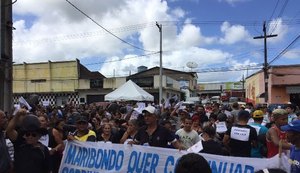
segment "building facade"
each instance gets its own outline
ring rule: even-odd
[[[162,89],[163,93],[162,98],[167,99],[176,96],[178,99],[183,100],[187,97],[197,96],[197,81],[198,77],[196,72],[189,72],[179,71],[171,69],[163,68],[162,77]],[[149,69],[144,69],[137,73],[127,77],[127,80],[131,80],[141,87],[149,93],[154,96],[155,103],[158,103],[159,97],[159,67],[154,67]]]
[[[39,94],[40,102],[45,105],[62,105],[68,103],[78,104],[86,102],[86,98],[81,95],[86,90],[91,90],[91,91],[103,88],[103,80],[106,78],[98,72],[91,72],[86,68],[80,64],[79,60],[71,61],[51,62],[51,61],[39,63],[33,63],[13,64],[13,92],[14,102],[16,103],[19,97],[28,97],[33,94]]]
[[[78,59],[73,61],[49,62],[14,64],[13,67],[13,91],[14,103],[18,102],[19,97],[27,98],[34,94],[38,95],[41,104],[46,105],[63,105],[68,103],[79,104],[88,104],[96,102],[104,102],[104,96],[120,86],[130,79],[145,90],[154,96],[156,103],[158,103],[159,93],[159,67],[155,67],[150,69],[144,68],[140,69],[138,73],[124,77],[119,77],[107,78],[98,72],[92,72],[82,65]],[[189,96],[197,93],[197,74],[192,72],[184,72],[163,68],[162,84],[163,92],[163,98],[169,98],[175,95],[179,98],[182,98],[184,94],[184,90],[189,92]],[[181,83],[185,83],[182,87]]]
[[[212,83],[202,83],[198,84],[199,88],[199,92],[198,93],[201,97],[203,99],[209,98],[213,96],[220,96],[221,100],[227,102],[225,101],[229,101],[229,98],[232,97],[237,97],[241,100],[243,100],[245,91],[243,85],[244,85],[243,81],[239,81],[241,82],[230,82]]]
[[[271,66],[268,71],[268,103],[273,104],[279,104],[286,103],[290,102],[299,106],[300,106],[300,65],[282,65],[280,66]],[[263,71],[260,71],[246,78],[246,97],[247,101],[255,104],[260,103],[265,103],[264,96],[265,89],[264,80],[264,75]]]

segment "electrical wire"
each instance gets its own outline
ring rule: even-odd
[[[18,38],[14,38],[13,42],[14,44],[14,46],[24,45],[28,45],[41,44],[51,42],[57,42],[61,41],[77,39],[93,37],[106,34],[105,33],[105,31],[99,30],[100,31],[95,31],[79,33],[65,35],[51,36],[51,37],[34,40],[26,40],[18,41]],[[115,28],[109,29],[114,31],[114,33],[126,32],[143,29],[149,27],[155,27],[152,25],[150,25],[146,23],[142,23],[144,24],[139,24],[126,26],[117,28]]]
[[[270,17],[269,21],[272,21],[273,16],[276,10],[279,3],[279,0],[277,0],[277,2]]]
[[[284,49],[274,58],[269,62],[269,65],[273,63],[273,62],[277,60],[281,57],[287,52],[289,48],[293,46],[298,40],[300,37],[300,33],[288,46]]]
[[[141,48],[130,43],[114,34],[110,31],[101,25],[96,21],[84,12],[81,10],[76,6],[72,3],[70,1],[66,0],[70,5],[74,7],[74,8],[85,16],[98,26],[100,27],[111,35],[118,39],[124,43],[131,46],[132,47],[136,49],[142,50],[146,52],[155,52],[157,51],[152,51]]]
[[[116,60],[107,61],[97,62],[86,64],[81,64],[84,66],[89,66],[102,64],[116,62],[124,61],[125,60],[137,58],[151,56],[157,54],[159,54],[159,52],[156,52],[152,53],[140,55],[130,57]],[[65,65],[67,66],[53,67],[50,68],[54,69],[62,69],[70,67],[71,68],[77,67],[78,66],[70,65]],[[48,69],[48,67],[36,67],[33,69],[26,69],[29,70],[33,70]],[[25,70],[23,69],[13,69],[16,70]],[[67,61],[70,62],[76,62],[74,61]],[[21,64],[15,64],[18,65],[23,65]]]
[[[194,72],[199,73],[206,73],[221,72],[228,72],[237,71],[252,70],[262,69],[262,65],[261,67],[250,67],[244,68],[246,67],[241,68],[231,69],[224,69],[220,68],[210,69],[204,69],[196,71]]]
[[[35,45],[46,44],[52,42],[56,42],[70,40],[85,38],[93,37],[101,35],[103,35],[105,31],[91,31],[93,32],[74,33],[76,34],[61,35],[53,36],[35,40],[22,40],[16,37],[14,37],[13,44],[14,42],[14,46],[26,45],[30,46]],[[109,30],[115,33],[126,32],[133,31],[137,31],[146,28],[150,27],[154,27],[156,26],[152,24],[155,22],[150,22],[152,23],[144,23],[116,28],[112,28]],[[293,19],[288,20],[282,20],[282,24],[285,25],[299,25],[300,23],[300,19],[294,19],[297,16],[294,16]],[[209,25],[213,23],[214,23],[214,25],[222,23],[226,21],[202,21],[198,22],[194,22],[190,23],[195,25],[199,24],[204,25]],[[175,26],[180,23],[183,25],[189,23],[183,22],[178,22],[174,24],[170,24],[171,21],[167,21],[164,25],[165,26],[171,26],[171,25]],[[258,22],[259,21],[254,21],[253,25],[248,25],[251,26],[256,27]],[[238,24],[243,25],[243,22]],[[232,21],[228,21],[229,23]],[[255,28],[256,32],[259,32],[256,30]],[[248,22],[251,23],[253,22]]]
[[[83,64],[86,66],[96,65],[101,64],[109,63],[121,61],[131,59],[137,58],[144,57],[152,55],[158,54],[161,52],[156,52],[152,53],[141,55],[131,57],[120,59],[122,60],[116,60],[106,61],[93,63],[87,64]]]
[[[285,2],[282,7],[280,11],[278,17],[277,15],[277,19],[281,17],[283,15],[284,11],[285,10],[287,5],[289,1],[290,0],[285,0]],[[272,34],[276,29],[278,25],[278,20],[277,20],[271,32],[270,33],[271,36]]]

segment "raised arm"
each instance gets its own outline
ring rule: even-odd
[[[25,109],[20,109],[12,119],[10,120],[6,129],[6,134],[8,138],[12,141],[16,141],[18,136],[18,133],[15,128],[16,128],[17,124],[20,124],[23,119],[27,114],[27,110]]]

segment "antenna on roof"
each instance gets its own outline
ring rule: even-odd
[[[198,67],[198,64],[195,62],[187,62],[186,66],[191,69],[190,70],[192,73],[193,69]]]

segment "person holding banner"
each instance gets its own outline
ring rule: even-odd
[[[203,150],[200,151],[200,153],[205,153],[219,155],[228,155],[228,153],[225,148],[224,149],[221,143],[216,141],[216,130],[213,126],[209,125],[203,127],[203,132],[201,136],[202,136],[203,140],[202,142]]]
[[[198,134],[195,130],[192,129],[192,118],[190,117],[186,117],[184,120],[184,127],[178,130],[177,130],[175,134],[179,136],[179,140],[186,150],[192,146],[197,143],[200,139],[199,135]]]
[[[142,112],[144,116],[144,119],[146,126],[140,128],[138,132],[135,137],[134,141],[131,141],[127,144],[137,144],[146,146],[150,146],[168,148],[168,142],[170,142],[175,148],[180,149],[184,149],[183,147],[175,137],[172,133],[162,126],[158,124],[158,115],[155,107],[148,105]]]
[[[248,111],[242,110],[238,113],[238,122],[230,128],[229,128],[224,136],[223,140],[223,144],[228,147],[230,151],[230,155],[234,156],[243,157],[250,157],[251,155],[251,148],[252,146],[256,146],[257,134],[256,130],[252,127],[248,125],[247,126],[248,121],[250,118],[250,114]]]
[[[132,141],[135,137],[135,136],[137,133],[139,128],[138,121],[135,119],[131,119],[133,120],[129,120],[127,124],[128,124],[127,127],[127,129],[120,140],[120,143],[123,144],[129,142],[127,141]]]
[[[101,132],[97,137],[97,141],[107,143],[119,143],[119,141],[116,136],[117,135],[113,134],[112,129],[112,125],[109,123],[104,123],[102,127],[102,131]]]
[[[96,140],[96,133],[93,131],[88,129],[88,121],[86,116],[80,115],[77,117],[76,118],[76,131],[74,133],[70,133],[67,137],[68,140],[72,140],[87,141],[95,142]]]
[[[300,120],[295,120],[293,121],[287,125],[281,127],[281,131],[282,130],[287,132],[287,140],[293,144],[290,149],[290,157],[289,162],[291,165],[291,173],[299,173],[300,171]]]

